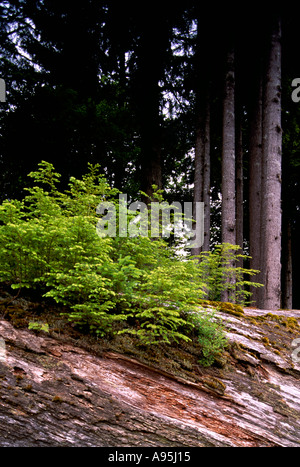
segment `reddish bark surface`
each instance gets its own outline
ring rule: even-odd
[[[199,446],[299,446],[300,365],[291,358],[292,347],[291,342],[299,334],[297,319],[288,321],[286,317],[266,317],[265,313],[255,310],[245,310],[244,317],[224,314],[229,338],[232,344],[226,365],[218,369],[200,369],[194,381],[167,373],[130,357],[113,352],[107,352],[97,355],[79,347],[74,343],[67,343],[43,333],[37,334],[26,329],[17,329],[8,321],[0,320],[0,337],[2,341],[2,352],[0,358],[0,446],[100,446],[104,447],[167,446],[192,447]]]

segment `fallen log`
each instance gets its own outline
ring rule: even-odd
[[[107,349],[98,353],[84,348],[71,339],[67,341],[55,335],[14,327],[12,322],[0,319],[0,447],[44,447],[48,446],[109,447],[202,447],[206,446],[229,447],[300,447],[300,366],[293,343],[299,336],[299,313],[262,313],[246,308],[239,316],[220,311],[230,343],[223,363],[207,369],[196,364],[187,371],[172,372],[156,363],[139,360],[137,355],[127,355]]]

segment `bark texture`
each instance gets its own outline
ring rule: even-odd
[[[244,240],[244,191],[243,158],[244,160],[243,153],[242,128],[242,121],[241,114],[239,114],[237,127],[236,144],[236,245],[239,245],[241,248],[241,252],[243,252]],[[243,267],[243,262],[240,260],[239,266]]]
[[[195,170],[194,177],[194,192],[193,196],[194,204],[194,213],[196,213],[196,202],[204,202],[204,237],[203,246],[192,249],[192,255],[198,255],[203,251],[209,251],[210,243],[210,154],[210,83],[211,79],[210,74],[211,62],[211,58],[203,45],[203,41],[208,37],[207,25],[203,24],[203,19],[199,11],[198,23],[197,42],[195,58],[196,68],[195,74],[196,80],[195,86],[196,90],[196,116],[197,114],[196,125],[195,158],[194,165]]]
[[[227,243],[232,245],[236,245],[236,158],[235,154],[236,148],[235,133],[235,57],[234,50],[232,47],[227,54],[226,61],[225,85],[223,107],[223,123],[222,146],[222,206],[221,221],[222,243]],[[228,289],[221,293],[221,299],[225,302],[230,300]],[[228,280],[232,283],[234,279],[229,276]],[[235,264],[231,262],[229,267],[235,267]]]
[[[262,183],[262,82],[260,79],[257,88],[257,93],[254,97],[254,105],[252,110],[250,135],[249,156],[249,221],[250,259],[250,268],[257,270],[261,270],[261,219]],[[260,289],[252,287],[252,300],[258,306],[259,300]],[[253,281],[260,282],[262,277],[259,275],[253,277]]]
[[[202,246],[192,249],[192,255],[198,255],[203,251],[209,251],[210,245],[210,106],[208,93],[206,95],[202,102],[202,106],[199,111],[196,133],[195,156],[195,160],[194,164],[195,168],[194,183],[194,214],[196,211],[196,202],[204,202],[204,241]]]
[[[48,335],[14,327],[12,322],[0,319],[0,447],[45,447],[49,446],[70,447],[152,447],[229,447],[247,447],[300,446],[299,434],[300,426],[300,364],[292,360],[292,341],[299,333],[299,312],[290,312],[289,316],[283,314],[271,315],[264,311],[247,309],[243,312],[219,312],[226,326],[230,345],[216,366],[209,368],[200,367],[194,354],[194,364],[187,360],[177,363],[176,371],[169,372],[161,368],[160,360],[154,365],[130,356],[110,351],[102,352],[100,344],[91,351],[83,348],[73,339],[64,337],[53,331]]]
[[[281,305],[281,226],[282,222],[281,207],[281,193],[282,163],[281,159],[282,139],[281,116],[281,25],[279,19],[275,23],[271,36],[269,58],[268,56],[266,79],[263,98],[263,160],[261,226],[262,230],[261,260],[262,272],[262,282],[265,287],[261,289],[262,299],[259,306],[269,309],[278,309]]]
[[[204,241],[202,251],[210,251],[210,227],[211,223],[210,218],[210,207],[211,209],[210,196],[211,183],[210,179],[211,173],[210,148],[210,109],[209,96],[207,97],[206,108],[205,131],[204,159],[203,182],[203,191],[204,213]]]
[[[235,173],[235,100],[234,96],[235,84],[234,61],[234,52],[232,49],[227,56],[225,84],[225,90],[223,112],[223,134],[222,173],[222,242],[225,243],[235,244],[236,240],[236,189],[235,182],[236,178]]]
[[[290,219],[285,219],[283,226],[283,231],[282,254],[282,308],[287,309],[292,309],[293,305],[293,272],[292,249],[292,232],[291,223]]]

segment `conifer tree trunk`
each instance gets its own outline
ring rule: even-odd
[[[290,219],[286,219],[283,225],[283,231],[282,254],[282,308],[287,309],[293,309],[293,298],[292,287],[293,283],[292,278],[292,240],[291,223]]]
[[[293,176],[292,172],[294,168],[290,163],[289,157],[283,157],[282,162],[282,252],[281,256],[282,266],[282,275],[281,279],[282,285],[282,308],[287,309],[293,309],[293,274],[294,260],[293,256],[294,242],[294,231],[293,227],[295,214],[291,201],[291,197],[293,182]]]
[[[209,251],[210,247],[210,227],[211,223],[210,218],[210,209],[211,205],[210,200],[210,195],[211,183],[210,179],[211,173],[210,150],[210,96],[208,91],[207,97],[206,108],[206,113],[204,133],[205,142],[204,147],[204,159],[203,182],[203,191],[204,213],[204,241],[202,251]]]
[[[243,134],[242,130],[243,122],[243,109],[240,100],[240,92],[236,92],[236,111],[235,109],[236,117],[236,240],[235,244],[241,248],[237,253],[243,254],[244,250],[244,175],[243,162],[244,158],[243,149]],[[236,285],[236,293],[237,297],[241,297],[243,293],[243,285]],[[236,261],[236,268],[244,268],[244,259],[239,257]],[[242,275],[239,279],[243,279]]]
[[[261,252],[262,280],[264,287],[262,289],[263,299],[260,306],[266,309],[278,309],[281,305],[281,184],[281,178],[282,174],[281,161],[282,140],[281,117],[281,24],[279,19],[275,19],[270,38],[270,47],[265,78],[263,101],[263,161],[262,184],[261,227]]]
[[[227,56],[227,67],[225,79],[225,89],[223,109],[223,135],[222,158],[222,242],[225,243],[235,244],[236,240],[236,212],[235,157],[235,101],[234,96],[235,84],[234,61],[234,52],[232,49]]]
[[[196,60],[196,110],[197,114],[196,129],[195,154],[194,169],[195,167],[194,180],[194,194],[193,198],[194,204],[194,214],[196,211],[196,202],[204,202],[204,242],[202,246],[192,249],[192,255],[198,255],[203,251],[209,251],[210,241],[210,88],[209,62],[210,58],[207,54],[207,52],[203,46],[207,31],[206,26],[201,21],[201,14],[199,14],[197,40],[195,60]],[[205,65],[203,68],[203,62]]]
[[[203,202],[203,189],[204,167],[204,138],[203,123],[204,117],[203,112],[203,108],[200,107],[198,110],[198,116],[196,124],[196,135],[195,148],[194,171],[194,182],[193,205],[193,212],[196,213],[196,202]],[[191,249],[191,255],[200,255],[203,247],[199,246]],[[194,224],[194,229],[196,227]]]
[[[237,124],[236,127],[236,245],[239,245],[241,248],[241,254],[243,251],[244,229],[244,205],[243,207],[244,199],[243,160],[243,149],[242,126],[242,109],[239,105],[236,110],[236,120]],[[239,266],[243,267],[243,263],[241,260]]]
[[[204,202],[204,242],[202,246],[192,249],[192,255],[199,255],[203,251],[209,251],[210,243],[210,108],[209,95],[206,94],[204,103],[201,109],[199,109],[199,114],[196,135],[195,156],[194,195],[194,212],[196,212],[196,202]]]
[[[235,245],[236,241],[236,185],[235,156],[235,82],[234,59],[234,51],[232,47],[227,54],[225,78],[225,83],[223,107],[223,128],[222,159],[222,215],[221,219],[222,225],[222,243],[227,243]],[[222,298],[223,301],[229,301],[229,296],[228,291],[224,291]],[[234,280],[230,278],[228,280],[231,284]],[[230,267],[234,267],[234,264],[230,264]]]
[[[260,78],[258,81],[256,96],[254,96],[254,104],[252,109],[251,118],[249,153],[249,231],[250,253],[250,268],[261,271],[261,216],[262,186],[261,188],[262,180],[262,82]],[[251,287],[253,305],[260,305],[260,296],[262,292],[261,288]],[[251,279],[256,282],[261,282],[261,273]]]
[[[235,244],[241,247],[240,253],[243,253],[244,245],[244,153],[243,142],[244,136],[243,132],[244,118],[244,101],[243,97],[244,89],[244,76],[241,64],[239,62],[241,59],[241,51],[236,49],[235,64],[236,62],[235,71],[235,117],[235,126],[236,130],[235,139],[236,167],[236,240]],[[237,262],[237,267],[243,267],[243,260],[241,257]]]

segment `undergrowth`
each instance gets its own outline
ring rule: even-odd
[[[229,269],[228,261],[241,256],[237,253],[238,246],[220,245],[212,252],[203,254],[200,261],[190,257],[179,258],[161,237],[153,239],[148,236],[98,236],[97,225],[102,215],[97,213],[97,206],[104,201],[113,202],[118,210],[117,200],[118,190],[111,188],[97,166],[89,165],[89,171],[82,179],[70,178],[68,190],[61,192],[58,188],[60,176],[51,164],[43,161],[37,171],[30,173],[31,186],[26,187],[27,195],[21,200],[5,200],[0,206],[0,281],[10,283],[12,288],[19,290],[24,288],[41,290],[45,297],[50,297],[60,304],[67,306],[67,318],[77,325],[100,337],[129,333],[136,336],[143,345],[151,345],[162,342],[168,344],[181,341],[190,342],[196,331],[203,350],[203,364],[211,364],[216,356],[226,346],[221,324],[205,311],[199,312],[201,300],[218,300],[222,290],[232,287],[232,281],[227,279],[234,274],[238,287],[230,290],[234,301],[243,304],[249,298],[244,273],[253,274],[257,272],[240,268]],[[131,220],[134,213],[128,210],[127,223]]]

